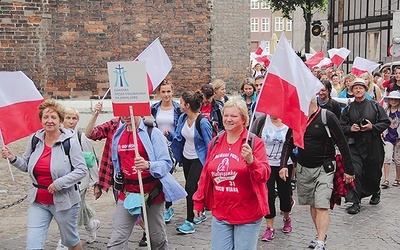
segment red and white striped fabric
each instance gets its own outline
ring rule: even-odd
[[[266,53],[265,46],[266,48],[266,41],[261,41],[260,45],[256,50],[254,54],[254,55],[253,59],[258,62],[261,63],[263,63],[265,67],[268,67],[270,63],[270,55]]]
[[[288,126],[293,129],[294,141],[296,145],[302,148],[304,147],[304,133],[306,129],[306,124],[308,117],[308,113],[310,101],[319,91],[323,87],[321,83],[311,72],[293,50],[289,43],[283,34],[282,34],[272,60],[261,91],[258,98],[256,110],[265,113],[278,117]]]
[[[157,38],[133,61],[142,61],[146,63],[146,68],[148,84],[149,92],[151,94],[165,78],[168,74],[172,68],[172,64],[169,58],[160,42],[159,38]]]
[[[343,47],[339,49],[335,48],[333,48],[329,50],[328,51],[329,56],[333,64],[337,66],[338,67],[342,66],[341,65],[350,53],[350,52],[351,51],[346,48]]]
[[[361,57],[356,57],[353,63],[352,68],[352,73],[357,76],[359,77],[362,74],[366,72],[371,72],[375,70],[379,65],[379,64]]]
[[[307,59],[304,63],[310,68],[316,67],[324,58],[324,55],[322,51],[319,52],[313,55]]]
[[[3,140],[6,145],[12,142],[27,136],[31,134],[42,127],[38,114],[38,107],[44,100],[43,98],[36,88],[32,80],[27,77],[24,73],[20,71],[14,72],[0,72],[0,128],[3,138]]]

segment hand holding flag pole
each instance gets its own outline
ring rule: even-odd
[[[12,170],[11,165],[9,159],[7,159],[8,167],[13,181],[15,181],[15,180]],[[0,133],[1,143],[3,146],[4,147],[5,145],[2,134],[2,132],[0,129]]]
[[[145,225],[145,230],[148,244],[147,245],[149,250],[151,250],[150,237],[148,224],[147,215],[146,200],[145,202],[144,193],[143,182],[142,177],[141,170],[137,170],[138,176],[139,185],[142,203],[143,214],[143,218]],[[134,118],[133,107],[129,106],[130,115],[132,127],[132,131],[135,148],[135,157],[139,157],[138,145],[136,131],[136,126]]]

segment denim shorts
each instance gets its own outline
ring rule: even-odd
[[[318,208],[330,209],[330,198],[332,193],[333,187],[333,180],[335,172],[326,173],[323,166],[315,168],[308,168],[298,164],[296,169],[297,185],[297,190],[299,205],[309,205]],[[335,168],[336,170],[336,163]]]
[[[78,245],[80,241],[80,238],[78,234],[77,221],[78,214],[79,208],[79,203],[75,204],[69,209],[60,211],[56,211],[55,205],[48,205],[34,202],[30,206],[28,210],[27,235],[27,249],[45,249],[45,243],[46,235],[53,216],[58,225],[61,237],[62,244],[68,247],[72,247]]]

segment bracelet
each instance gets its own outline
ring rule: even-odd
[[[14,160],[10,161],[11,164],[15,163],[17,159],[17,156],[15,156]]]

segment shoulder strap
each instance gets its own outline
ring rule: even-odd
[[[72,172],[74,168],[72,162],[71,163],[70,152],[70,138],[67,138],[67,139],[62,142],[62,143],[64,150],[65,155],[67,155],[71,166],[71,170]]]
[[[147,126],[146,124],[147,130],[147,132],[149,136],[151,142],[151,136],[153,128],[152,126]]]
[[[35,151],[37,143],[39,142],[39,138],[37,138],[34,134],[31,140],[31,154]]]
[[[327,123],[326,110],[327,109],[321,109],[321,119],[324,125],[324,126],[329,138],[331,138],[331,134],[328,127]]]
[[[206,118],[201,114],[199,114],[196,119],[195,123],[195,127],[198,132],[199,133],[201,137],[203,137],[200,125],[201,120],[204,118]]]
[[[82,148],[82,141],[81,140],[82,132],[78,130],[77,133],[79,143],[81,146]]]

